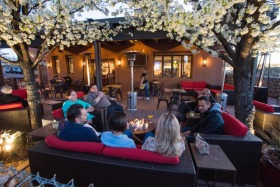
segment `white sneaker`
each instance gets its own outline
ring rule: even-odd
[[[146,97],[143,99],[148,100],[149,100],[149,97]]]

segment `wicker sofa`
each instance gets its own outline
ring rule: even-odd
[[[249,132],[247,127],[234,117],[226,113],[223,113],[223,117],[225,124],[224,130],[226,135],[206,134],[200,134],[209,144],[214,144],[219,145],[230,160],[237,169],[237,175],[236,182],[239,184],[246,184],[255,185],[256,183],[259,165],[259,162],[261,157],[262,141],[257,137]],[[227,181],[229,181],[226,175],[225,177]]]
[[[32,174],[40,173],[40,176],[51,178],[56,174],[56,178],[59,182],[66,183],[73,178],[74,180],[75,186],[87,186],[92,183],[97,187],[102,186],[117,186],[124,187],[129,186],[140,187],[144,186],[163,187],[195,186],[195,180],[196,174],[188,145],[180,159],[178,164],[167,164],[157,163],[161,158],[155,155],[155,153],[137,149],[104,147],[104,145],[100,143],[90,142],[81,142],[86,146],[77,146],[81,152],[71,151],[75,146],[69,145],[66,149],[63,145],[64,150],[50,147],[52,146],[56,146],[60,143],[50,144],[48,139],[47,139],[48,147],[45,141],[42,141],[29,149],[28,153],[30,168]],[[90,151],[85,147],[90,147]],[[134,152],[138,153],[138,157]],[[156,162],[151,162],[152,159]]]
[[[29,132],[31,129],[30,116],[28,107],[23,107],[22,103],[20,102],[16,102],[18,103],[2,104],[0,106],[0,119],[1,123],[0,127],[0,131],[3,130],[11,130],[11,132],[19,131],[22,132]]]
[[[234,105],[235,103],[236,97],[235,86],[228,84],[226,84],[225,82],[224,87],[223,93],[227,94],[228,96],[227,104],[230,105]],[[210,85],[210,89],[211,93],[215,96],[216,94],[220,94],[221,92],[221,86],[218,86],[220,87]]]
[[[280,113],[276,112],[275,111],[274,106],[268,105],[268,104],[253,100],[253,103],[256,109],[255,116],[253,124],[254,124],[254,129],[262,130],[262,131],[266,129],[266,127],[273,125],[278,125],[280,120]]]

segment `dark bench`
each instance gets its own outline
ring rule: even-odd
[[[56,174],[56,178],[59,182],[66,183],[73,178],[74,180],[75,186],[87,186],[92,183],[97,187],[103,186],[138,187],[149,187],[181,187],[190,187],[195,186],[195,178],[196,174],[188,145],[180,158],[180,162],[174,165],[166,164],[160,164],[126,159],[109,157],[100,154],[84,153],[61,150],[49,147],[46,145],[45,141],[42,141],[37,144],[28,150],[29,163],[32,175],[39,172],[41,177],[52,178],[54,174]]]

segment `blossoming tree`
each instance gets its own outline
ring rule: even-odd
[[[104,0],[93,1],[91,0],[35,0],[7,0],[0,2],[0,40],[8,45],[17,54],[17,60],[8,59],[0,55],[0,59],[22,67],[25,81],[27,82],[27,87],[28,101],[30,109],[31,125],[33,130],[34,129],[41,126],[41,119],[40,98],[36,84],[34,71],[36,67],[45,56],[56,47],[58,47],[62,50],[66,46],[68,47],[72,45],[85,45],[96,40],[109,40],[110,36],[114,35],[116,31],[111,30],[108,23],[90,22],[79,22],[74,20],[74,13],[78,14],[85,10],[98,10],[104,13],[108,13],[108,2]],[[36,54],[31,58],[29,51],[30,46],[35,40],[37,44],[38,42]]]
[[[250,88],[250,80],[252,69],[252,58],[258,53],[275,51],[279,46],[280,26],[280,21],[275,18],[279,12],[280,0],[184,0],[184,3],[173,0],[144,0],[138,2],[128,3],[129,8],[126,11],[126,15],[127,23],[131,23],[140,30],[150,31],[163,30],[168,32],[168,36],[182,42],[183,46],[187,49],[192,49],[192,53],[197,53],[199,49],[205,50],[213,56],[221,58],[232,66],[234,70],[234,81],[237,96],[235,110],[236,117],[248,126],[252,131],[252,124],[254,109],[252,102],[252,94]]]

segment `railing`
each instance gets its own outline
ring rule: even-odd
[[[20,187],[21,186],[27,186],[33,187],[34,184],[37,187],[42,187],[46,185],[51,185],[55,187],[74,187],[74,179],[71,179],[67,184],[63,184],[56,181],[56,177],[55,173],[52,179],[48,179],[40,176],[38,172],[36,175],[28,173],[29,172],[25,171],[26,167],[22,170],[18,171],[13,166],[7,167],[6,168],[2,162],[0,164],[0,186],[4,186],[4,184],[7,184],[14,183],[16,184],[12,186]],[[95,185],[91,184],[87,187],[95,187],[93,186]]]

